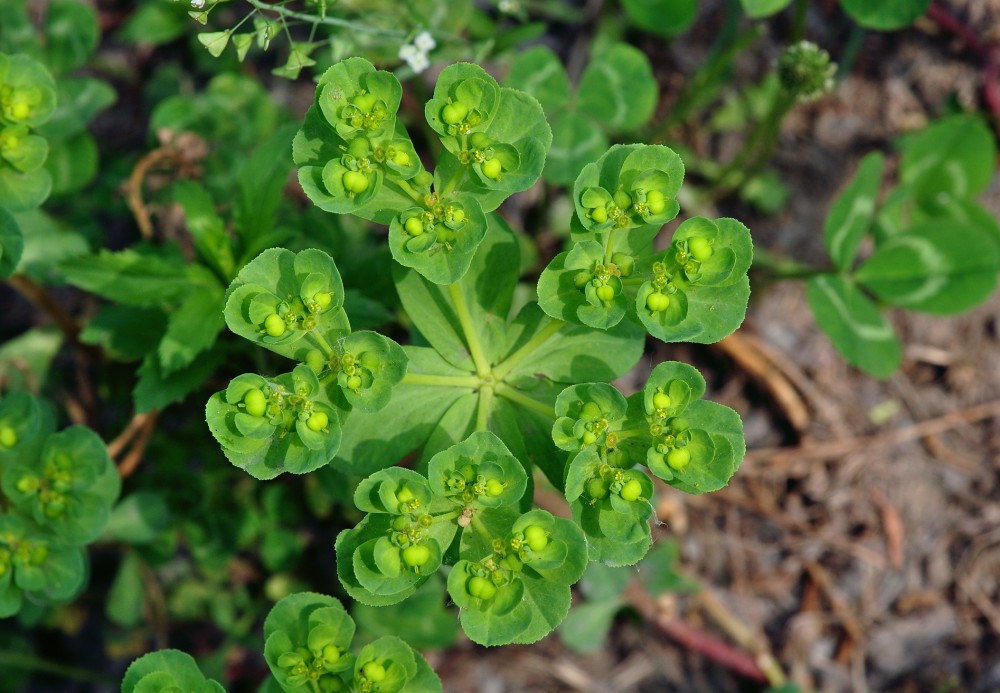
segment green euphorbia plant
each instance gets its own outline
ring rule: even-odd
[[[680,158],[667,146],[617,145],[582,170],[572,190],[576,210],[570,248],[554,258],[538,280],[536,300],[515,300],[520,272],[518,242],[497,209],[506,198],[538,181],[552,137],[542,110],[531,96],[498,83],[478,65],[458,64],[444,69],[425,108],[426,121],[441,144],[433,170],[426,169],[397,113],[403,90],[394,76],[357,57],[332,66],[322,77],[293,149],[302,187],[317,206],[334,214],[352,214],[387,226],[398,298],[425,346],[401,345],[375,332],[353,332],[344,310],[345,290],[333,258],[317,250],[268,250],[244,267],[228,290],[225,318],[233,332],[295,362],[289,374],[243,374],[208,402],[207,422],[229,460],[258,478],[307,473],[328,464],[362,477],[353,501],[366,517],[336,539],[337,572],[344,590],[359,603],[376,607],[403,602],[442,569],[468,637],[485,645],[535,642],[561,622],[570,607],[570,589],[592,559],[612,565],[635,565],[649,549],[654,486],[647,472],[684,492],[702,494],[725,486],[745,452],[740,416],[724,406],[702,400],[706,382],[694,368],[674,361],[657,365],[643,391],[627,397],[607,383],[636,365],[647,333],[664,341],[714,342],[736,330],[745,315],[752,247],[747,228],[734,219],[687,218],[663,251],[655,243],[663,225],[677,216],[684,169]],[[532,506],[535,467],[566,495],[574,517],[562,519]],[[293,686],[314,661],[301,653],[280,655],[281,686]],[[415,470],[394,465],[415,450]]]

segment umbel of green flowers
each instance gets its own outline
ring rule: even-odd
[[[120,492],[119,475],[99,437],[88,428],[76,425],[54,433],[54,417],[43,402],[26,393],[12,393],[0,401],[0,570],[0,617],[11,616],[19,612],[25,598],[42,603],[67,601],[81,589],[86,575],[84,545],[94,541],[107,525],[111,507]]]
[[[0,52],[0,206],[19,211],[35,207],[48,196],[52,184],[50,175],[42,168],[48,154],[49,145],[45,138],[35,133],[34,129],[46,122],[53,113],[56,103],[55,82],[44,66],[26,55],[7,55]]]

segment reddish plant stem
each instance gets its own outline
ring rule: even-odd
[[[955,16],[937,2],[933,2],[928,9],[926,16],[944,30],[953,34],[961,40],[974,55],[983,63],[983,93],[988,108],[993,115],[1000,118],[1000,59],[998,59],[998,50],[995,44],[984,42],[973,28]]]
[[[740,676],[759,683],[768,684],[768,678],[753,656],[707,633],[661,611],[656,605],[655,600],[640,586],[634,581],[626,591],[626,597],[630,605],[634,608],[650,623],[654,624],[661,633],[686,648],[722,665]]]

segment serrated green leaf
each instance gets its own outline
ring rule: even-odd
[[[188,654],[175,650],[159,650],[145,655],[133,662],[125,673],[121,687],[122,693],[149,693],[174,687],[192,693],[225,693],[225,689],[216,681],[205,678],[194,659]]]
[[[179,306],[168,314],[167,327],[157,351],[161,369],[164,374],[169,374],[192,363],[200,354],[213,346],[219,333],[224,326],[223,309],[224,292],[221,287],[199,287],[190,293]]]
[[[80,288],[125,305],[136,306],[158,306],[166,302],[176,300],[190,291],[191,282],[184,272],[184,265],[174,255],[168,259],[150,254],[141,254],[131,249],[116,252],[101,250],[98,254],[68,259],[60,264],[60,270],[69,282]]]

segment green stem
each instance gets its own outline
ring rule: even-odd
[[[454,191],[467,174],[469,166],[467,165],[462,165],[447,183],[441,193],[442,198],[446,197]]]
[[[493,387],[486,385],[481,388],[479,392],[476,425],[475,431],[488,431],[489,418],[491,411],[491,406],[494,395],[494,391]]]
[[[533,411],[549,418],[555,419],[556,415],[554,409],[550,406],[528,396],[504,383],[500,383],[496,385],[496,394]]]
[[[723,170],[716,180],[716,184],[709,196],[711,200],[717,201],[742,187],[767,161],[776,146],[782,120],[795,104],[794,95],[782,89],[774,99],[767,114],[755,127],[737,154]]]
[[[460,322],[471,357],[476,367],[477,375],[481,378],[486,378],[490,373],[490,366],[475,331],[471,316],[460,285],[456,283],[448,284],[448,291]]]
[[[649,434],[649,429],[637,428],[633,429],[626,429],[608,432],[614,434],[620,440],[622,440],[630,438]]]
[[[412,187],[407,181],[396,178],[387,178],[385,182],[393,185],[419,205],[423,205],[423,196]]]
[[[413,373],[406,373],[400,383],[405,384],[446,387],[467,388],[475,389],[481,386],[482,382],[478,377],[472,376],[461,376],[433,375]]]
[[[453,511],[444,514],[432,516],[432,523],[446,522],[457,518],[464,512],[464,506],[460,504],[460,507]]]
[[[297,19],[312,24],[318,24],[341,27],[357,33],[363,33],[398,38],[405,38],[407,33],[398,31],[388,30],[328,15],[321,17],[315,15],[288,10],[282,5],[268,3],[261,0],[246,0],[250,5],[262,12],[272,12],[284,18]]]
[[[554,319],[544,328],[537,333],[516,351],[499,364],[493,370],[494,379],[501,381],[508,374],[528,356],[555,335],[567,324],[563,321]]]
[[[625,286],[640,286],[651,279],[651,275],[634,275],[627,278],[621,279],[622,285]]]
[[[808,9],[808,0],[796,0],[791,44],[797,43],[803,39],[805,34],[806,17]]]
[[[612,228],[609,232],[606,239],[605,248],[604,264],[606,265],[610,263],[614,250],[614,242],[616,235],[621,230],[617,228]]]
[[[309,335],[324,354],[327,360],[331,359],[335,354],[334,350],[326,339],[320,334],[314,330],[310,331]]]
[[[72,680],[104,686],[115,686],[115,681],[98,673],[89,670],[61,664],[44,659],[30,653],[4,651],[0,651],[0,670],[20,669],[40,672]]]

